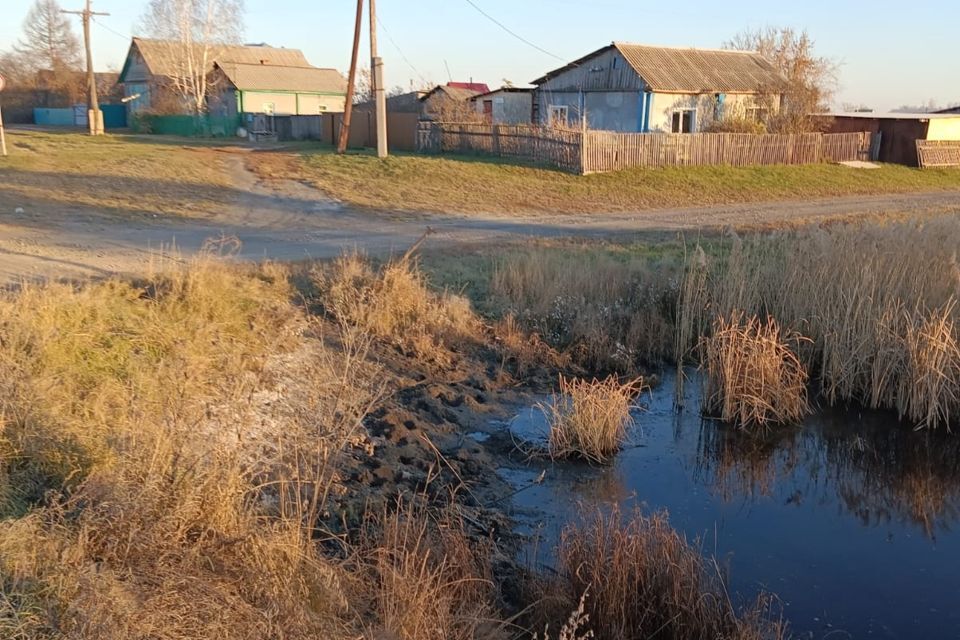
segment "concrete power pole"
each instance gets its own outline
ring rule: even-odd
[[[388,144],[385,85],[383,77],[383,60],[378,56],[377,45],[377,33],[376,0],[369,0],[370,18],[371,74],[371,81],[376,113],[377,154],[380,159],[388,157]]]
[[[349,74],[345,108],[342,125],[341,126],[337,148],[337,153],[341,154],[345,153],[349,138],[349,134],[352,115],[359,47],[363,14],[363,0],[357,0],[357,9],[351,63]]]
[[[85,9],[78,11],[62,11],[68,14],[80,15],[82,20],[86,57],[86,63],[88,87],[88,126],[90,135],[103,135],[104,131],[102,111],[100,111],[92,56],[90,29],[91,17],[95,15],[108,17],[109,13],[95,12],[91,10],[91,0],[86,0]]]

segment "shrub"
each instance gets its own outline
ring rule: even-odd
[[[627,428],[632,420],[631,414],[634,399],[643,387],[643,379],[622,383],[613,375],[602,381],[596,380],[565,379],[561,374],[559,394],[554,394],[551,402],[543,408],[548,417],[550,427],[548,448],[551,458],[581,457],[592,462],[605,463],[619,450],[627,434]]]
[[[799,422],[808,412],[807,392],[808,374],[791,346],[798,344],[801,339],[798,335],[782,336],[780,327],[772,318],[763,323],[755,316],[744,321],[741,313],[735,313],[728,319],[721,317],[715,321],[712,334],[704,340],[703,348],[707,382],[706,404],[708,409],[725,421],[735,423],[743,427],[764,426],[773,423]]]

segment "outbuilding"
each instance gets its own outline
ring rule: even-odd
[[[479,114],[483,116],[485,122],[493,124],[506,124],[510,125],[525,124],[531,124],[533,115],[533,88],[511,87],[505,86],[498,89],[474,96],[471,100]]]
[[[944,141],[960,141],[960,114],[854,112],[856,113],[834,113],[824,114],[825,127],[830,133],[867,132],[880,135],[879,152],[876,157],[879,161],[914,166],[918,165],[917,140]]]

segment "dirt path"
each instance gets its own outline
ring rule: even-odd
[[[291,180],[262,181],[247,168],[245,152],[222,153],[224,166],[234,184],[235,201],[227,213],[213,214],[204,219],[121,217],[87,209],[72,210],[69,215],[48,215],[44,212],[0,211],[0,278],[8,283],[26,279],[140,272],[164,258],[180,259],[198,252],[209,238],[236,236],[242,243],[239,258],[288,260],[330,257],[355,247],[374,254],[404,250],[430,227],[435,231],[433,245],[473,244],[511,241],[529,237],[615,237],[620,240],[653,232],[741,227],[762,227],[865,216],[953,212],[960,214],[960,192],[894,195],[647,211],[634,214],[605,214],[522,217],[485,216],[417,215],[356,210],[341,205],[310,186]]]

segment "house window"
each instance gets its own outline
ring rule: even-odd
[[[671,125],[671,133],[691,133],[694,131],[695,119],[695,109],[679,109],[672,112]]]
[[[564,127],[568,126],[568,119],[569,107],[565,105],[561,106],[554,105],[550,105],[548,112],[548,122],[551,127]]]
[[[619,61],[618,57],[614,56],[612,60],[612,67],[614,70],[618,69],[619,65]]]
[[[755,122],[766,123],[768,118],[769,112],[768,108],[758,107],[751,107],[746,109],[746,113],[747,119]]]

